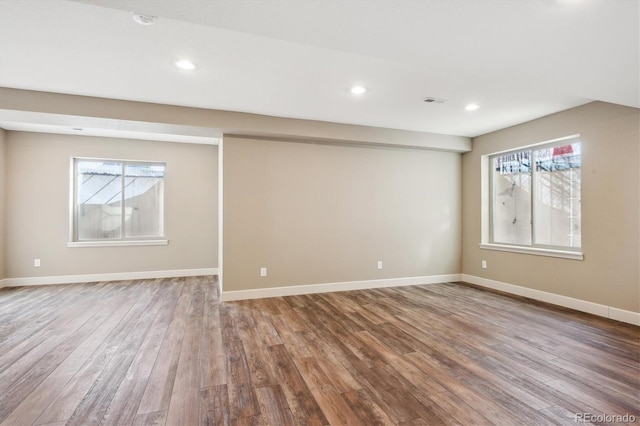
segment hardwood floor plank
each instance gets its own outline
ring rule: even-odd
[[[39,310],[33,313],[37,319],[33,322],[17,326],[18,330],[6,335],[0,340],[4,347],[0,352],[0,380],[5,383],[10,382],[12,371],[6,371],[7,368],[13,368],[18,371],[23,371],[29,368],[26,363],[36,363],[41,356],[49,350],[49,346],[42,344],[42,338],[49,339],[48,344],[56,345],[67,334],[72,331],[71,324],[77,324],[81,319],[75,315],[77,309],[81,310],[88,304],[100,304],[104,292],[110,290],[97,285],[95,294],[86,288],[71,294],[68,301],[68,310],[62,313],[53,305],[47,303],[45,311]]]
[[[397,425],[576,425],[576,414],[634,415],[640,420],[640,328],[463,284],[440,284],[294,296],[223,303],[219,299],[217,283],[211,276],[8,289],[0,289],[0,348],[0,425],[95,424],[123,425]]]
[[[557,379],[546,384],[564,394],[569,395],[575,400],[587,404],[602,413],[623,415],[630,414],[640,418],[640,407],[638,404],[630,405],[625,401],[620,400],[610,393],[601,392],[598,388],[585,387],[565,380]]]
[[[235,323],[240,335],[248,367],[250,374],[250,381],[253,386],[257,388],[259,387],[277,385],[276,373],[274,365],[268,361],[270,357],[267,343],[271,339],[262,339],[262,335],[258,329],[253,317],[251,309],[241,309],[234,318]]]
[[[91,335],[80,344],[32,391],[2,424],[34,424],[43,412],[60,393],[60,389],[64,388],[71,379],[112,330],[115,325],[113,318],[121,318],[129,308],[117,310],[122,301],[116,298],[105,305],[103,311],[99,311],[87,321],[97,327],[91,331]]]
[[[637,397],[640,386],[640,375],[636,377],[636,381],[634,385],[630,385],[627,383],[623,383],[607,376],[591,370],[573,362],[560,358],[556,358],[547,362],[547,363],[559,368],[558,373],[560,377],[565,376],[569,376],[584,383],[594,386],[602,386],[625,395],[631,398]]]
[[[146,334],[160,307],[163,293],[157,283],[152,283],[155,287],[151,294],[151,300],[143,300],[132,308],[134,318],[131,322],[131,328],[118,351],[108,362],[101,373],[68,420],[68,425],[80,425],[99,424],[106,413],[110,403],[118,389]]]
[[[260,308],[264,305],[269,306],[269,299],[260,299],[256,301],[258,308],[251,311],[254,323],[257,328],[258,335],[265,345],[268,346],[278,345],[283,343],[271,321],[272,316],[268,315],[266,311]],[[278,313],[273,315],[279,315],[279,310]]]
[[[335,425],[362,425],[363,419],[359,419],[344,400],[339,392],[333,386],[330,380],[317,364],[313,358],[305,358],[294,361],[308,387],[330,424]]]
[[[305,344],[296,332],[295,328],[291,328],[289,324],[283,315],[272,316],[272,323],[280,338],[291,353],[294,358],[304,358],[312,356]]]
[[[178,286],[171,285],[169,280],[163,280],[157,284],[168,288],[157,314],[133,360],[126,374],[108,408],[102,422],[108,424],[130,424],[134,421],[150,375],[158,354],[160,347],[173,316],[179,294],[181,290]]]
[[[213,426],[218,425],[225,425],[229,424],[230,420],[229,416],[230,412],[227,385],[222,384],[214,387],[201,389],[200,391],[199,416],[199,425],[209,425]]]
[[[553,420],[555,424],[559,425],[568,426],[576,426],[576,413],[556,406],[552,406],[540,411],[542,413]]]
[[[513,385],[506,388],[501,388],[486,381],[474,374],[461,378],[461,383],[473,390],[479,395],[490,400],[495,405],[510,412],[513,416],[525,419],[529,422],[537,425],[552,424],[551,420],[547,418],[536,409],[526,403],[531,402],[537,405],[543,405],[542,409],[547,408],[552,404],[542,402],[520,391],[517,395],[513,395]]]
[[[227,373],[227,385],[229,394],[230,418],[235,419],[243,417],[249,417],[261,414],[260,410],[251,380],[251,373],[244,349],[242,340],[238,339],[225,342]]]
[[[475,362],[491,364],[492,371],[502,373],[507,376],[526,378],[536,383],[542,384],[555,379],[556,377],[552,371],[543,364],[529,365],[529,362],[522,362],[515,358],[509,353],[503,353],[499,351],[493,351],[489,348],[484,349],[491,354],[484,358],[478,359]],[[502,351],[505,351],[503,346]]]
[[[193,296],[191,290],[194,284],[180,282],[181,292],[177,301],[172,320],[162,342],[159,352],[147,382],[143,396],[138,408],[138,415],[157,412],[167,412],[170,402],[179,362],[189,310]]]
[[[396,424],[409,421],[420,418],[420,415],[410,406],[405,404],[404,398],[394,389],[390,388],[386,385],[379,385],[376,372],[369,369],[360,372],[362,391],[366,393],[374,404],[378,405],[392,421]]]
[[[427,398],[431,400],[449,415],[458,421],[461,425],[484,425],[489,426],[495,424],[451,393],[447,391],[429,394]]]
[[[269,348],[278,371],[279,381],[295,420],[296,424],[303,425],[307,424],[312,425],[326,425],[328,422],[322,410],[313,396],[304,380],[286,349],[283,345],[274,345]]]
[[[527,424],[526,418],[514,414],[505,407],[499,402],[493,401],[489,395],[484,395],[474,390],[467,386],[462,382],[456,380],[448,383],[447,387],[450,392],[460,400],[477,412],[483,417],[488,419],[492,422],[499,425],[504,425]]]
[[[204,326],[200,351],[200,388],[208,388],[226,384],[225,355],[223,343],[221,326],[219,297],[215,280],[209,279],[205,285],[205,297]]]
[[[234,322],[234,315],[236,315],[236,309],[234,305],[228,304],[221,304],[219,315],[220,313],[221,332],[223,344],[225,344],[230,341],[236,340],[240,340],[239,330],[236,326]]]
[[[192,290],[191,302],[187,316],[183,340],[167,416],[167,424],[197,424],[199,420],[199,411],[200,397],[199,393],[201,377],[198,371],[200,364],[200,348],[204,326],[204,282],[197,280]]]
[[[362,388],[354,376],[354,372],[348,360],[344,357],[342,352],[324,340],[319,338],[315,333],[308,332],[298,334],[306,343],[310,353],[314,353],[318,363],[330,379],[338,391],[342,393]]]
[[[158,412],[153,412],[141,414],[137,414],[132,425],[137,426],[160,426],[165,425],[166,419],[166,411],[160,411]]]
[[[69,293],[64,286],[51,286],[36,293],[29,292],[27,288],[8,288],[0,289],[0,302],[3,308],[0,314],[0,330],[2,336],[6,336],[15,331],[30,333],[38,330],[40,325],[45,322],[47,314],[54,314],[58,313],[52,306],[51,302],[55,302],[59,294],[64,293]],[[6,350],[14,342],[5,338],[0,344],[0,350]],[[81,286],[77,285],[67,296],[70,298],[78,297],[80,291],[73,291],[77,289],[83,290]],[[34,312],[35,318],[20,315],[21,312]],[[21,295],[17,297],[10,296],[14,293]],[[34,324],[28,319],[37,320]],[[36,327],[24,327],[28,324]]]
[[[474,382],[488,387],[491,389],[498,389],[503,392],[507,393],[509,398],[516,400],[534,410],[542,410],[554,405],[550,401],[546,401],[538,396],[527,391],[519,386],[517,380],[511,381],[503,378],[489,369],[476,362],[472,362],[466,366],[472,373],[471,377],[475,378]]]
[[[260,410],[267,424],[272,425],[292,426],[296,424],[283,392],[279,385],[271,386],[260,387],[256,389],[257,398],[260,406]]]
[[[287,324],[290,329],[296,332],[303,332],[309,330],[309,326],[298,314],[295,309],[302,306],[296,306],[291,309],[282,313],[282,318],[284,318]],[[286,301],[290,298],[285,298]]]
[[[133,325],[138,311],[133,309],[137,304],[142,303],[148,298],[152,290],[151,286],[144,287],[140,284],[134,291],[126,292],[126,297],[114,299],[118,305],[104,325],[104,329],[96,337],[103,333],[103,338],[99,340],[99,344],[91,354],[85,359],[78,360],[77,370],[64,386],[59,388],[56,397],[46,408],[35,423],[42,424],[61,421],[69,419],[75,410],[104,368],[107,363],[118,350],[127,334]]]
[[[109,304],[104,302],[96,306],[97,311],[85,310],[78,314],[67,322],[69,332],[53,334],[51,338],[47,339],[45,344],[41,344],[9,368],[4,371],[0,378],[3,384],[0,396],[0,420],[6,418],[5,414],[19,406],[26,396],[35,391],[41,383],[48,376],[95,331],[102,322],[108,317],[109,313],[102,310]]]
[[[366,419],[366,425],[394,425],[396,424],[382,408],[372,400],[370,395],[362,389],[358,389],[343,393],[342,396],[351,409],[359,419]]]
[[[413,384],[419,389],[421,394],[430,395],[444,391],[445,389],[439,382],[429,375],[425,375],[423,371],[414,366],[412,363],[407,361],[403,358],[399,356],[394,363],[386,368],[392,368],[404,379]]]

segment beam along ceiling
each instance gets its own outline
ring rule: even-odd
[[[4,0],[0,2],[0,86],[44,91],[196,107],[467,136],[475,136],[596,100],[640,108],[640,2],[635,0],[463,1],[321,1],[107,0],[58,1]],[[186,58],[196,63],[196,70],[184,71],[174,67],[174,61]],[[134,12],[156,17],[151,25],[143,26],[131,19]],[[356,96],[348,90],[357,83],[368,90]],[[424,103],[428,96],[447,100],[443,103]],[[474,111],[464,110],[470,102],[480,106]]]

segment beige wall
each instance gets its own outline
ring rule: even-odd
[[[495,280],[636,312],[640,312],[640,231],[639,226],[640,110],[601,102],[595,102],[586,105],[475,138],[472,152],[464,154],[462,160],[463,234],[462,273]],[[582,149],[582,240],[584,260],[580,261],[479,249],[481,235],[480,162],[481,155],[571,135],[581,133]],[[488,269],[482,269],[480,262],[487,259]]]
[[[224,291],[325,283],[458,273],[460,269],[460,154],[431,151],[371,148],[258,140],[224,137],[224,232]],[[260,267],[268,267],[268,277],[261,278]],[[378,260],[383,261],[383,270],[377,270]]]
[[[230,134],[290,141],[314,141],[320,143],[342,143],[367,146],[374,145],[386,151],[385,147],[424,148],[455,153],[469,151],[471,146],[470,139],[465,137],[306,120],[291,119],[250,114],[51,93],[5,88],[0,88],[0,109],[13,114],[11,121],[18,123],[43,120],[47,123],[72,125],[85,122],[89,128],[101,121],[127,120],[141,125],[144,121],[162,126],[194,126],[200,130],[206,129],[208,135]],[[7,245],[7,277],[22,277],[113,272],[123,272],[181,268],[195,268],[217,266],[217,233],[215,228],[200,230],[203,217],[209,218],[208,210],[192,211],[188,225],[167,224],[167,234],[171,232],[170,225],[176,230],[173,235],[168,235],[172,242],[163,249],[156,247],[117,249],[66,249],[68,226],[68,192],[67,183],[51,192],[33,196],[20,192],[23,188],[39,186],[29,174],[24,182],[13,184],[26,175],[15,165],[10,177],[11,186],[7,193],[12,203],[11,214],[4,222],[11,231]],[[99,148],[89,149],[87,144],[77,145],[95,153],[70,153],[69,137],[50,135],[31,135],[9,132],[11,139],[34,139],[61,142],[65,149],[57,150],[57,145],[41,144],[32,150],[46,169],[56,174],[58,183],[67,178],[68,157],[75,155],[145,158],[147,152],[162,153],[169,152],[155,148],[172,146],[146,142],[135,150],[132,144],[126,143],[127,149],[123,153],[114,147],[122,145],[116,141],[98,144]],[[210,179],[200,175],[188,176],[193,170],[186,170],[174,198],[181,201],[174,203],[167,199],[167,208],[182,209],[190,203],[198,190],[211,188],[216,189],[217,177],[214,172],[217,168],[214,158],[210,169],[213,174]],[[28,225],[21,219],[22,209],[30,218],[43,202],[54,203],[46,209],[55,208],[55,217],[46,219],[46,224],[55,221],[55,229],[43,227],[42,223]],[[48,155],[67,157],[63,169],[53,169],[43,160]],[[178,161],[186,151],[187,144],[175,144],[175,149],[167,157]],[[15,148],[18,143],[10,143],[14,157],[26,157],[30,155],[26,147]],[[375,279],[392,274],[391,265],[385,265],[384,273],[376,273]],[[42,258],[42,267],[37,269],[32,266],[35,257]],[[191,189],[194,181],[203,183],[198,189]],[[208,156],[194,155],[199,161],[207,161]],[[445,158],[459,158],[458,154],[443,154]],[[459,267],[451,269],[446,262],[442,269],[457,271]],[[14,221],[19,221],[19,227],[14,229]],[[190,146],[192,150],[207,149]],[[459,245],[459,238],[452,243]],[[459,192],[454,194],[459,200]],[[459,250],[455,256],[459,260]],[[214,210],[214,223],[217,218]]]
[[[209,127],[242,136],[225,138],[224,266],[226,291],[270,287],[456,273],[469,274],[634,311],[640,311],[639,254],[640,118],[638,110],[604,103],[594,103],[476,138],[471,153],[455,154],[468,149],[468,138],[263,116],[0,88],[0,107],[14,110]],[[209,146],[13,132],[0,134],[0,188],[4,169],[5,193],[0,191],[0,220],[5,230],[4,240],[0,229],[0,277],[25,277],[217,267],[217,148]],[[584,262],[480,249],[480,155],[577,133],[583,134],[583,232]],[[168,161],[166,229],[170,243],[167,247],[68,248],[69,159],[72,155]],[[382,148],[386,145],[424,147],[453,152]],[[327,141],[376,144],[381,147],[332,145]],[[259,267],[269,267],[269,277],[259,278]],[[286,140],[315,140],[319,144],[293,143]],[[41,258],[42,268],[33,268],[33,258]],[[248,139],[249,134],[280,141]],[[481,270],[481,259],[487,259],[490,268]],[[377,260],[385,262],[382,271],[376,269]]]
[[[185,269],[217,267],[217,146],[19,132],[6,132],[7,189],[6,194],[6,274],[7,278]],[[70,160],[71,156],[162,161],[167,163],[165,190],[165,233],[170,242],[167,246],[68,248],[69,224]],[[33,267],[33,258],[41,258],[41,268]]]
[[[0,280],[4,279],[6,275],[5,272],[5,230],[6,226],[5,215],[5,210],[6,206],[5,199],[6,167],[6,144],[5,140],[6,136],[6,132],[2,129],[0,129]]]

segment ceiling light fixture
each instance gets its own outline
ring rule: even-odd
[[[153,16],[135,13],[133,15],[133,20],[137,23],[144,26],[148,26],[153,24],[155,19],[155,17]]]
[[[479,107],[479,105],[475,104],[471,103],[473,104],[468,104],[465,108],[465,110],[469,111],[473,111],[478,109]]]
[[[175,66],[183,70],[187,70],[188,71],[193,70],[196,68],[196,64],[191,61],[187,60],[179,60],[174,63]]]
[[[364,94],[367,90],[365,87],[361,86],[353,86],[350,90],[351,93],[355,95],[359,95]]]

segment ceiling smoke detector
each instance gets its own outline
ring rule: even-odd
[[[428,103],[442,103],[446,102],[446,100],[432,97],[428,97],[423,99],[423,102]]]
[[[144,26],[148,26],[153,24],[155,19],[155,17],[153,16],[135,13],[133,15],[133,20],[137,23]]]

